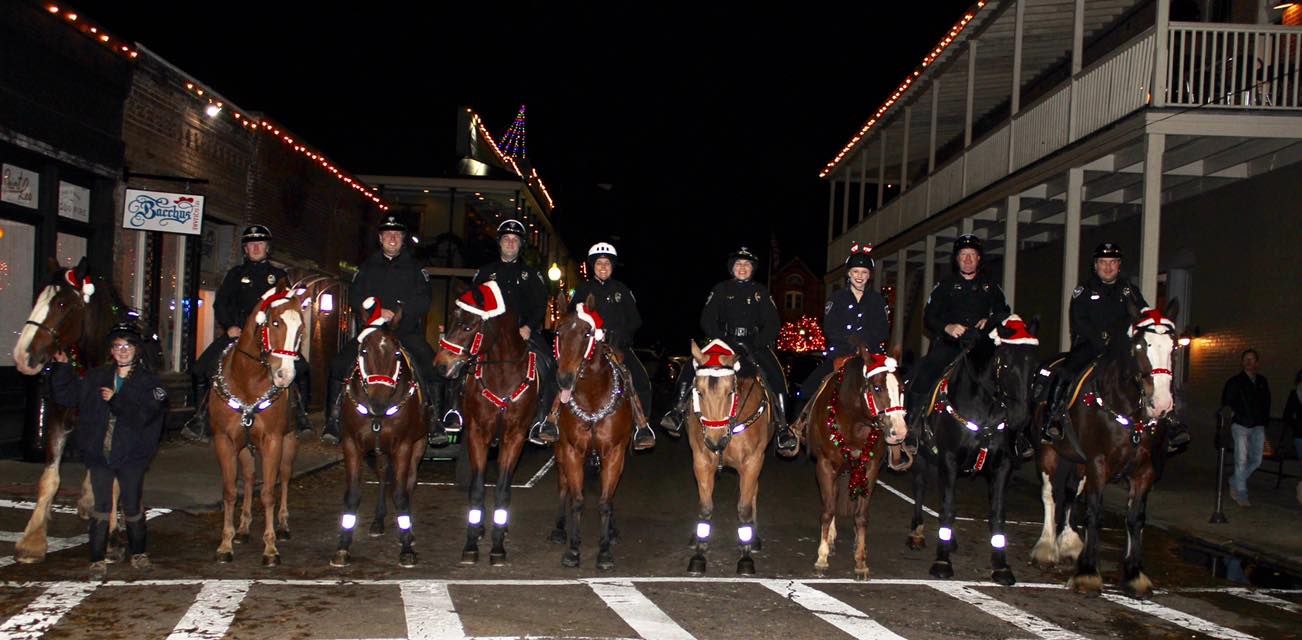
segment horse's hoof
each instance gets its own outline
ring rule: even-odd
[[[1003,586],[1012,586],[1017,582],[1011,568],[1007,567],[1002,567],[994,570],[991,575],[991,580],[994,582]]]
[[[494,551],[490,553],[490,566],[505,566],[507,563],[505,551]]]
[[[247,532],[242,533],[237,533],[234,535],[233,542],[236,544],[247,544],[250,540],[251,535]]]
[[[369,530],[369,535],[372,537],[379,537],[383,535],[385,531],[384,523],[378,520],[371,523]]]
[[[413,551],[406,552],[401,552],[398,563],[400,567],[407,568],[412,568],[416,566],[417,562],[417,554]]]
[[[340,568],[349,566],[351,562],[351,558],[350,553],[346,550],[338,550],[329,562],[332,567]]]
[[[691,558],[687,572],[690,576],[697,577],[703,576],[706,572],[706,559],[703,554],[698,553]]]
[[[820,564],[816,562],[814,569],[814,573],[815,577],[820,578],[825,578],[827,575],[828,564],[822,564],[820,567]]]
[[[857,568],[854,571],[854,579],[857,581],[865,581],[869,580],[870,574],[870,570],[866,567],[861,569]]]
[[[1136,599],[1146,599],[1150,597],[1152,592],[1153,586],[1147,575],[1141,572],[1134,578],[1122,584],[1125,594]]]
[[[262,565],[269,568],[276,567],[281,563],[279,554],[271,554],[262,556]]]
[[[1072,577],[1068,583],[1068,587],[1074,591],[1085,595],[1096,596],[1101,592],[1102,586],[1102,580],[1100,574],[1079,574]]]
[[[561,566],[569,568],[577,568],[580,564],[580,554],[578,550],[574,549],[567,549],[563,555],[561,561]]]
[[[939,579],[948,579],[953,577],[954,573],[953,567],[951,562],[938,560],[932,563],[929,573],[932,576]]]
[[[228,551],[226,552],[220,552],[216,553],[215,558],[217,562],[222,563],[229,563],[233,562],[234,558],[233,552]]]
[[[612,552],[608,551],[600,551],[598,557],[596,565],[598,570],[607,571],[612,570],[615,566],[615,560]]]
[[[548,536],[548,542],[555,544],[561,544],[566,542],[567,538],[566,534],[562,529],[556,528]]]
[[[25,552],[19,549],[16,553],[15,558],[16,562],[24,564],[33,564],[43,562],[45,559],[45,553]]]
[[[749,576],[755,574],[755,565],[752,557],[743,557],[738,559],[736,573],[739,575],[744,575]]]
[[[291,539],[291,535],[290,530],[286,528],[287,529],[277,529],[275,533],[277,541],[287,541]]]
[[[917,536],[909,535],[906,541],[906,546],[910,549],[915,551],[925,549],[926,547],[925,538],[921,536]]]
[[[473,549],[469,550],[463,550],[462,556],[460,562],[463,565],[473,565],[477,563],[479,559],[479,553],[477,549]]]

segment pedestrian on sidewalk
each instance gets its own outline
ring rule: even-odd
[[[1294,454],[1302,462],[1302,369],[1295,375],[1294,388],[1289,391],[1284,411],[1283,418],[1286,426],[1292,434],[1294,445]],[[1299,482],[1297,488],[1297,499],[1302,505],[1302,482]]]
[[[59,405],[78,408],[79,416],[74,433],[75,443],[90,474],[94,506],[88,534],[92,578],[103,579],[107,569],[107,550],[114,481],[118,481],[132,568],[149,569],[150,561],[146,553],[146,528],[141,503],[143,479],[146,469],[158,446],[167,394],[160,381],[149,369],[142,337],[133,324],[118,324],[108,334],[110,362],[87,372],[84,378],[79,378],[62,352],[55,354],[52,377],[53,398]]]
[[[1264,450],[1266,426],[1269,420],[1271,401],[1269,386],[1266,378],[1259,373],[1259,356],[1255,349],[1249,348],[1241,353],[1242,371],[1229,379],[1224,385],[1221,404],[1232,411],[1231,429],[1235,450],[1235,471],[1230,481],[1232,499],[1242,507],[1250,507],[1247,491],[1247,480],[1261,464]]]

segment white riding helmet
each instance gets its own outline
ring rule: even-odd
[[[609,259],[613,266],[616,263],[618,254],[614,246],[608,243],[600,242],[591,246],[586,259],[587,266],[587,270],[591,277],[595,277],[595,264],[596,260],[602,257]]]

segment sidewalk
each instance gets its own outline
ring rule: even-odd
[[[222,491],[221,471],[211,445],[190,442],[173,433],[166,436],[145,477],[143,501],[148,506],[195,512],[213,511],[221,509]],[[35,500],[35,487],[45,466],[40,463],[29,463],[13,460],[0,460],[1,493],[30,500]],[[338,446],[327,446],[314,439],[309,442],[300,442],[292,472],[295,478],[332,465],[343,458]],[[60,468],[61,484],[56,503],[71,504],[80,494],[85,468],[78,462],[65,462]]]

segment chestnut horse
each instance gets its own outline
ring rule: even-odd
[[[561,390],[557,401],[567,408],[559,412],[559,438],[553,450],[559,469],[559,503],[556,527],[550,538],[555,542],[569,541],[561,562],[564,567],[578,567],[580,562],[580,518],[584,504],[584,472],[589,457],[594,456],[600,470],[601,492],[598,504],[602,531],[596,566],[602,570],[612,569],[615,563],[611,545],[616,533],[613,498],[622,474],[632,434],[631,382],[622,371],[613,348],[606,342],[602,319],[591,295],[583,302],[556,324],[557,379]]]
[[[341,445],[344,453],[346,485],[339,543],[330,565],[337,567],[349,566],[351,557],[349,552],[361,497],[360,466],[368,448],[373,452],[379,487],[375,517],[370,527],[371,536],[383,535],[387,500],[391,498],[396,512],[401,546],[399,566],[414,567],[418,558],[412,547],[413,539],[410,500],[416,486],[418,466],[426,449],[426,425],[423,400],[411,357],[401,346],[390,327],[400,324],[402,309],[398,310],[389,322],[381,317],[381,304],[374,298],[367,298],[362,307],[371,311],[367,325],[356,338],[359,345],[356,363],[346,382],[341,415]]]
[[[821,577],[828,569],[828,558],[836,538],[836,515],[849,513],[852,501],[855,531],[854,578],[867,581],[869,569],[866,559],[866,540],[869,501],[889,445],[897,448],[907,434],[903,402],[903,386],[896,372],[896,360],[860,348],[858,356],[849,359],[827,379],[809,401],[808,444],[811,454],[816,460],[816,474],[823,503],[820,540],[815,570]]]
[[[1114,337],[1108,349],[1085,374],[1084,381],[1069,393],[1062,438],[1039,446],[1037,463],[1043,485],[1044,524],[1042,533],[1032,552],[1032,562],[1046,568],[1076,559],[1076,572],[1068,584],[1075,591],[1092,595],[1101,592],[1102,581],[1098,568],[1100,522],[1104,487],[1111,481],[1128,481],[1127,545],[1122,565],[1122,587],[1128,595],[1141,599],[1151,594],[1153,585],[1142,569],[1142,533],[1146,517],[1147,498],[1165,460],[1168,419],[1173,406],[1171,365],[1175,343],[1175,325],[1171,319],[1177,306],[1173,300],[1164,313],[1152,308],[1131,310],[1133,320],[1128,338]],[[1086,534],[1083,546],[1065,514],[1082,487],[1087,496]],[[1033,419],[1033,433],[1040,433],[1050,414],[1047,400],[1040,398]],[[1083,470],[1084,480],[1078,484],[1076,474]]]
[[[38,297],[19,335],[12,356],[18,372],[32,376],[41,374],[54,353],[62,351],[68,355],[69,362],[80,372],[106,361],[105,337],[113,326],[129,317],[127,308],[110,282],[89,272],[83,260],[76,268],[62,269],[52,260],[50,266],[53,275]],[[60,484],[59,466],[65,446],[76,421],[76,410],[57,405],[49,397],[48,391],[43,385],[37,417],[44,438],[45,466],[38,485],[37,504],[15,549],[16,560],[25,564],[44,561],[48,549],[47,528],[52,504]],[[94,502],[88,472],[83,481],[78,509],[83,518],[89,517]],[[116,499],[110,519],[110,527],[116,527]]]
[[[773,435],[771,412],[777,409],[768,402],[769,395],[753,363],[741,357],[726,343],[716,339],[707,344],[704,351],[692,341],[691,348],[695,377],[691,393],[691,410],[686,416],[685,427],[693,454],[693,468],[698,490],[698,517],[693,543],[694,554],[689,561],[688,574],[698,576],[706,573],[706,556],[712,526],[713,494],[717,474],[726,466],[736,469],[739,479],[738,522],[737,536],[741,554],[735,572],[744,575],[754,575],[755,567],[751,551],[758,551],[762,544],[756,528],[758,484],[767,446]]]
[[[1028,324],[1014,314],[986,334],[972,329],[962,337],[971,341],[946,373],[922,410],[922,429],[919,435],[919,455],[913,470],[914,514],[907,546],[916,550],[924,547],[923,501],[928,480],[928,468],[933,464],[938,471],[941,500],[936,558],[929,572],[934,577],[946,579],[954,576],[951,555],[956,546],[953,529],[955,518],[954,497],[958,476],[985,476],[988,488],[992,581],[1010,587],[1016,578],[1007,561],[1005,525],[1005,491],[1015,462],[1014,441],[1029,422],[1031,376],[1038,367],[1038,319]]]
[[[497,282],[490,281],[472,289],[457,299],[435,360],[436,374],[453,379],[469,368],[468,378],[462,392],[462,411],[465,418],[464,452],[471,468],[467,537],[461,560],[461,564],[475,564],[479,558],[478,544],[484,533],[485,476],[489,450],[496,443],[498,447],[498,473],[491,539],[490,563],[495,567],[506,563],[505,537],[508,525],[512,478],[538,403],[539,387],[536,361],[520,333],[516,313],[508,308]]]
[[[217,560],[224,563],[234,561],[232,541],[248,542],[252,515],[255,452],[260,453],[263,480],[260,495],[265,514],[263,566],[273,567],[280,563],[276,540],[289,538],[288,511],[288,488],[297,442],[290,424],[288,389],[293,382],[303,324],[298,296],[282,281],[266,292],[246,321],[239,338],[223,352],[209,394],[208,411],[213,433],[213,447],[222,471],[224,516],[221,542],[216,551]],[[233,523],[236,497],[237,470],[243,477],[244,495],[238,532]],[[278,479],[280,483],[280,510],[276,514],[276,491]]]

